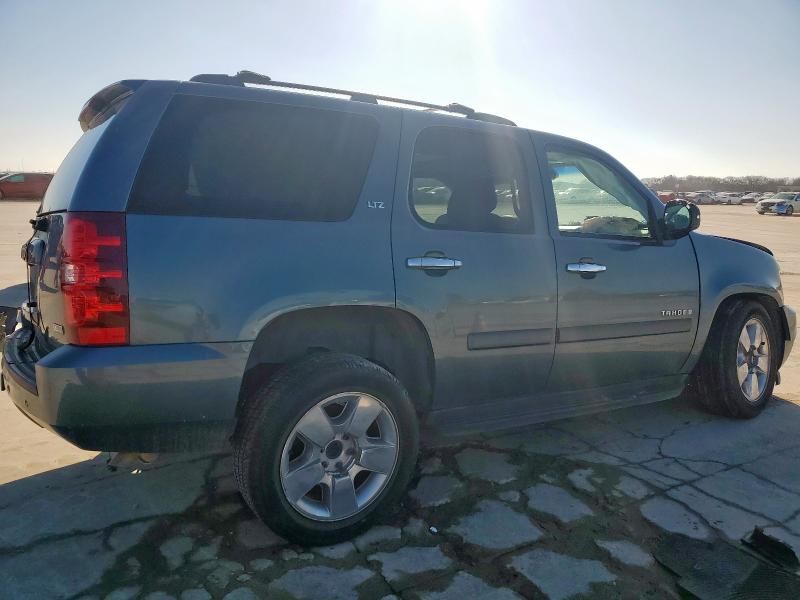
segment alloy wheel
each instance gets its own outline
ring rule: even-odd
[[[755,402],[759,399],[767,385],[769,378],[769,342],[764,324],[757,318],[753,317],[746,322],[741,332],[738,340],[736,362],[738,381],[742,392],[748,401]]]
[[[399,433],[394,417],[383,402],[371,395],[357,392],[344,392],[325,398],[305,413],[291,431],[283,447],[280,468],[281,485],[286,499],[293,508],[308,518],[318,521],[336,521],[348,518],[365,509],[384,490],[396,467],[399,450]]]

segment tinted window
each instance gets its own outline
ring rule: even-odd
[[[631,237],[650,237],[647,201],[614,170],[593,158],[580,153],[565,151],[547,151],[560,232],[568,234]]]
[[[530,231],[530,210],[522,159],[519,149],[512,140],[500,135],[449,127],[431,127],[420,132],[415,145],[410,186],[410,201],[417,216],[425,223],[435,227],[471,231],[516,233]]]
[[[378,124],[372,117],[340,112],[244,101],[237,101],[178,95],[170,104],[145,154],[129,203],[129,211],[143,213],[320,221],[341,221],[352,215],[375,147]]]

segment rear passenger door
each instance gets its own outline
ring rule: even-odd
[[[415,315],[428,330],[436,360],[434,409],[468,407],[502,398],[522,396],[544,389],[554,352],[556,310],[553,244],[547,233],[539,173],[527,166],[535,164],[529,137],[516,128],[420,112],[407,112],[404,116],[392,225],[393,257],[398,307]]]

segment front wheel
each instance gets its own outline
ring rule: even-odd
[[[406,391],[395,377],[377,365],[357,356],[320,352],[282,369],[272,382],[245,402],[234,438],[234,470],[242,495],[258,517],[284,538],[306,545],[331,544],[353,536],[367,528],[380,512],[391,507],[401,499],[413,472],[418,450],[418,424],[414,409]]]
[[[761,303],[750,300],[738,300],[722,306],[715,319],[700,361],[691,376],[689,387],[695,397],[703,407],[713,412],[739,418],[753,418],[763,410],[772,394],[778,368],[778,347],[776,330],[770,315]]]
[[[788,206],[785,212],[785,215],[788,216],[792,216],[794,211],[794,207],[792,206]]]

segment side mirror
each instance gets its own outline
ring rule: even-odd
[[[690,232],[698,228],[700,224],[700,212],[698,207],[693,203],[682,200],[671,200],[666,203],[664,207],[664,237],[667,239],[677,239],[686,236]]]

